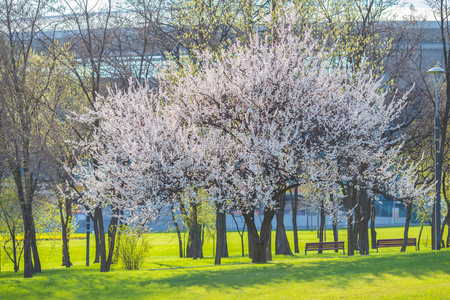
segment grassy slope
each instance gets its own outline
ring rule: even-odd
[[[439,252],[432,252],[425,244],[417,252],[410,246],[406,253],[399,253],[399,248],[385,248],[368,256],[348,257],[328,251],[321,257],[317,254],[308,253],[306,258],[303,251],[304,242],[317,240],[315,232],[300,231],[300,253],[292,257],[274,256],[274,262],[261,265],[248,264],[249,259],[240,257],[240,241],[237,233],[228,233],[229,249],[231,257],[223,260],[224,266],[207,266],[213,264],[212,253],[212,241],[205,244],[205,260],[177,259],[177,246],[176,235],[171,233],[155,233],[148,236],[152,247],[141,271],[121,271],[114,268],[110,273],[100,273],[98,264],[85,268],[85,240],[71,241],[71,251],[74,267],[67,269],[61,267],[60,245],[45,241],[40,241],[40,252],[42,259],[43,273],[35,275],[33,279],[23,279],[23,273],[14,274],[8,265],[3,265],[3,271],[0,275],[0,299],[79,299],[87,297],[95,299],[114,298],[118,299],[199,298],[256,298],[277,299],[288,298],[319,299],[347,298],[424,299],[450,299],[450,250],[445,249]],[[402,228],[380,228],[377,233],[379,238],[401,237]],[[419,227],[412,227],[410,236],[417,236]],[[340,240],[345,240],[345,231],[340,229]],[[330,240],[332,236],[330,230],[327,234]],[[174,270],[167,267],[179,267]]]

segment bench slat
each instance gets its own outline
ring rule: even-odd
[[[307,253],[307,251],[311,251],[330,250],[340,250],[342,249],[345,255],[344,241],[338,241],[336,242],[325,242],[319,243],[321,242],[313,243],[306,243],[305,246],[305,256]]]
[[[401,238],[399,239],[381,239],[377,240],[377,245],[376,243],[377,251],[378,253],[378,248],[385,247],[399,247],[403,246],[404,241],[405,240]],[[406,245],[407,246],[415,246],[417,251],[416,240],[416,238],[408,238]]]

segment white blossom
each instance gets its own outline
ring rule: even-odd
[[[246,45],[237,42],[216,55],[208,51],[196,54],[199,63],[186,64],[181,70],[176,62],[168,60],[160,71],[158,89],[150,90],[145,87],[131,88],[125,92],[113,92],[101,102],[89,116],[90,120],[100,119],[100,125],[95,130],[92,141],[86,142],[93,160],[80,164],[76,170],[85,188],[86,204],[92,207],[109,203],[129,211],[132,218],[148,217],[182,193],[195,200],[199,189],[208,190],[210,201],[246,211],[258,205],[274,208],[288,183],[307,179],[321,182],[322,188],[336,191],[335,183],[356,177],[368,187],[375,182],[383,182],[384,186],[397,189],[398,197],[413,197],[424,193],[425,188],[417,189],[410,182],[414,173],[412,168],[405,170],[400,180],[395,176],[399,147],[394,145],[399,141],[388,141],[385,134],[393,128],[404,104],[403,97],[387,101],[385,93],[379,91],[381,83],[363,70],[353,71],[328,65],[329,53],[318,47],[309,31],[300,36],[294,34],[291,19],[287,18],[276,30],[278,39],[274,41],[267,35],[255,34]],[[91,167],[94,159],[99,168]]]

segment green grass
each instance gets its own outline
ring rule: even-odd
[[[100,273],[98,263],[85,268],[85,240],[71,240],[71,256],[74,266],[68,269],[61,267],[61,248],[58,241],[39,241],[39,248],[44,272],[35,275],[32,279],[23,279],[23,272],[15,274],[3,256],[3,267],[0,276],[0,299],[80,299],[84,298],[97,299],[190,299],[194,298],[239,299],[245,298],[274,299],[444,299],[450,299],[450,250],[430,251],[430,241],[422,240],[421,251],[415,251],[413,247],[408,247],[406,253],[399,253],[400,248],[382,248],[378,253],[372,250],[370,255],[349,257],[329,251],[322,255],[310,253],[304,256],[304,242],[317,241],[316,232],[304,230],[299,232],[300,244],[300,253],[292,257],[275,255],[272,263],[256,265],[250,264],[248,257],[240,257],[240,241],[237,232],[228,232],[228,242],[230,258],[222,259],[222,266],[213,266],[212,241],[207,241],[204,246],[205,259],[197,260],[178,258],[176,233],[153,233],[148,235],[151,246],[141,271],[122,271],[113,266],[112,271],[108,273]],[[402,238],[403,228],[377,228],[379,238]],[[410,237],[418,237],[419,227],[411,227]],[[340,230],[340,240],[346,240],[346,230]],[[428,227],[422,235],[423,240],[430,235]],[[328,230],[327,236],[331,241],[332,233]],[[91,248],[91,259],[95,249]],[[288,232],[288,236],[292,238],[292,232]]]

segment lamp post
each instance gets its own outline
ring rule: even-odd
[[[89,266],[89,258],[90,240],[90,217],[91,216],[87,215],[86,222],[86,266]]]
[[[431,74],[432,79],[435,86],[435,185],[435,190],[434,217],[433,224],[434,230],[433,234],[435,238],[433,248],[435,250],[440,250],[440,201],[441,203],[440,194],[440,187],[441,167],[439,163],[440,159],[439,144],[439,126],[438,103],[438,88],[442,74],[446,73],[442,68],[434,67],[427,71],[427,73]]]

